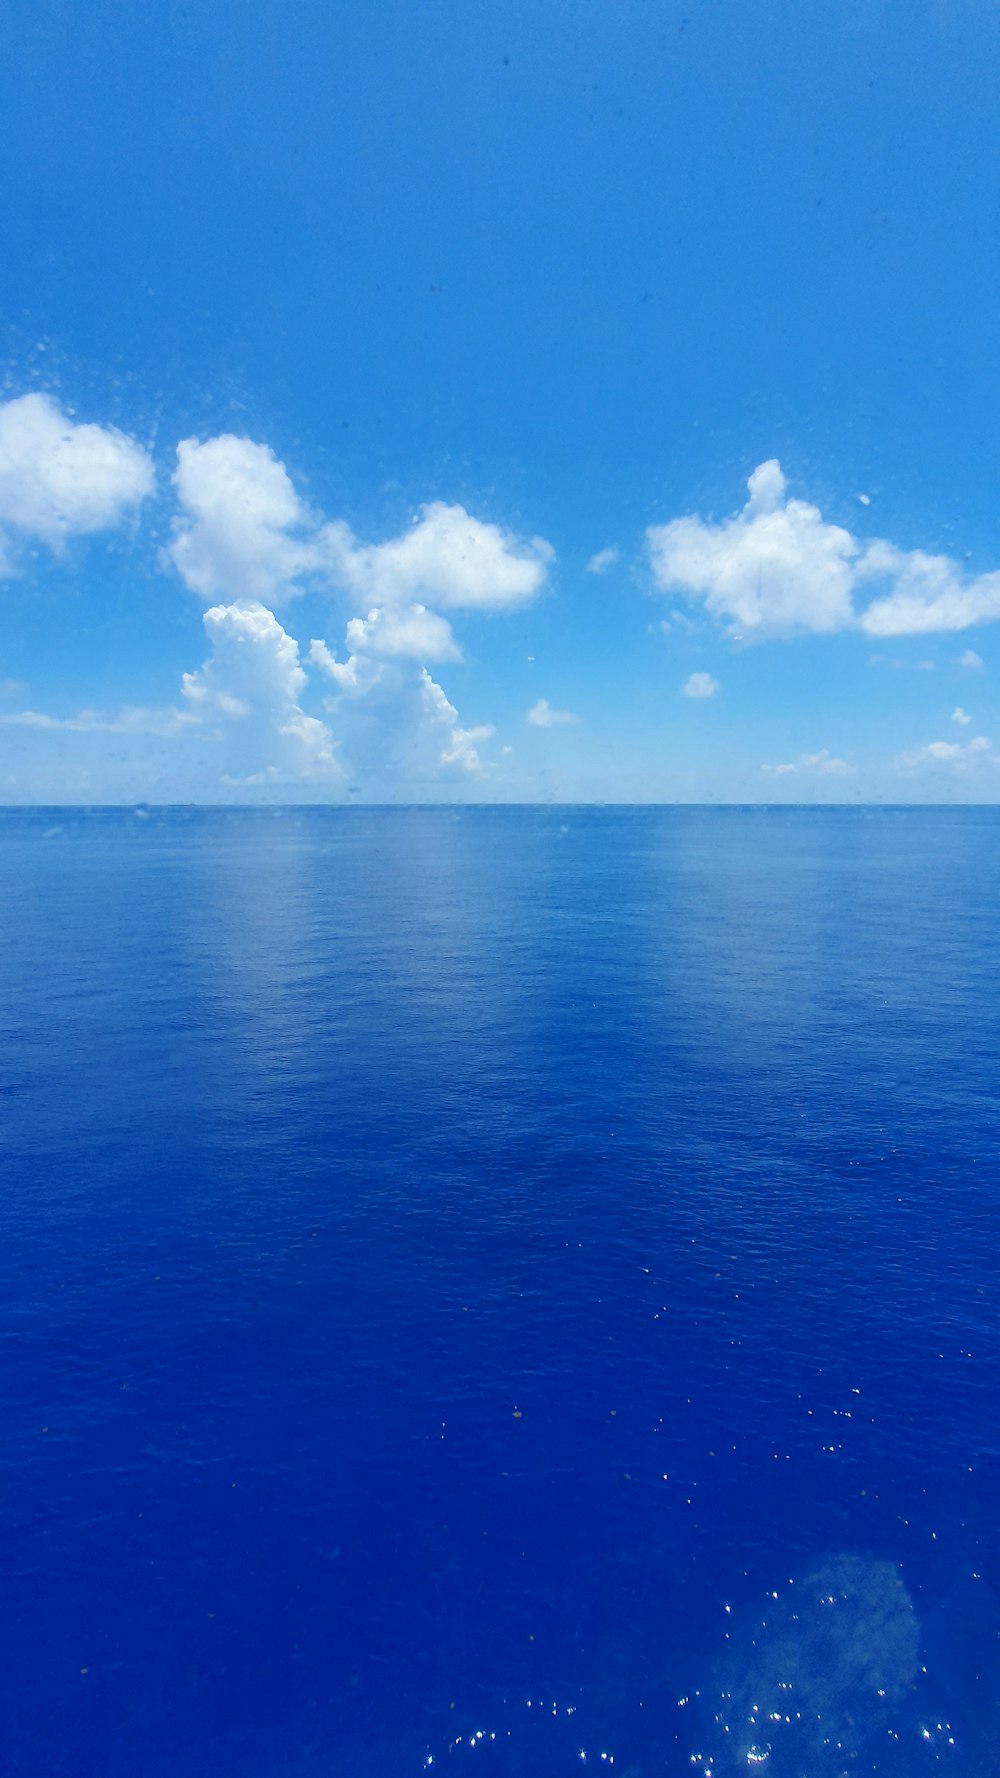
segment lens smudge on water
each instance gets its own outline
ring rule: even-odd
[[[712,1714],[708,1748],[700,1753],[705,1769],[723,1772],[762,1769],[791,1778],[836,1778],[849,1771],[874,1738],[889,1731],[920,1670],[920,1632],[916,1614],[897,1565],[885,1560],[839,1553],[771,1595],[766,1609],[737,1622],[706,1699]]]

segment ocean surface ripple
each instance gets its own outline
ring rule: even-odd
[[[0,1663],[0,1772],[24,1778],[557,1778],[574,1771],[828,1778],[1000,1773],[1000,1628],[997,1256],[1000,1251],[1000,812],[982,809],[373,809],[0,811],[2,1490],[4,1659]]]

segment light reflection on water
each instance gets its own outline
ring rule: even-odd
[[[517,1700],[487,1727],[468,1728],[463,1720],[442,1747],[424,1754],[423,1769],[516,1772],[536,1770],[543,1758],[552,1772],[612,1767],[626,1778],[642,1778],[647,1772],[692,1770],[705,1778],[724,1778],[746,1771],[765,1771],[779,1778],[849,1778],[860,1773],[905,1775],[940,1769],[969,1772],[968,1753],[950,1720],[931,1709],[919,1622],[899,1569],[888,1561],[848,1554],[828,1557],[809,1572],[770,1591],[763,1607],[736,1613],[726,1605],[725,1649],[700,1688],[659,1709],[662,1721],[648,1720],[646,1760],[633,1764],[583,1726],[594,1719],[594,1698],[568,1704],[546,1696]]]

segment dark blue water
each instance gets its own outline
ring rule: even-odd
[[[429,1769],[462,1778],[557,1778],[585,1767],[627,1774],[762,1771],[783,1778],[1000,1772],[998,1241],[1000,1237],[1000,814],[985,810],[346,810],[310,812],[5,812],[0,819],[2,1064],[0,1772],[59,1778],[406,1778]]]

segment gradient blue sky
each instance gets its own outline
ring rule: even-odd
[[[996,801],[1000,796],[998,338],[1000,13],[994,3],[581,0],[424,0],[419,4],[190,0],[185,5],[9,0],[0,22],[0,327],[0,561],[6,617],[0,673],[0,801],[424,800]]]

